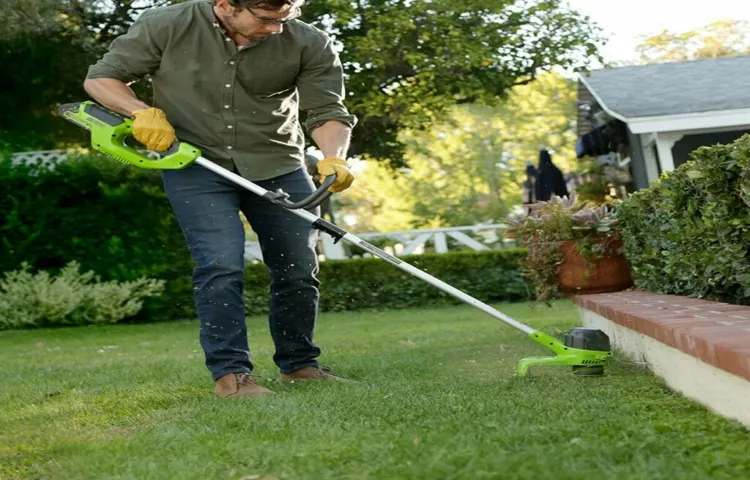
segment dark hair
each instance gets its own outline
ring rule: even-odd
[[[304,0],[228,0],[231,5],[235,7],[244,9],[255,8],[271,10],[276,10],[286,6],[295,7],[303,6]]]

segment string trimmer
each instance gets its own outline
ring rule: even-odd
[[[201,151],[194,146],[177,141],[167,151],[158,153],[137,149],[125,142],[132,137],[132,120],[90,101],[62,105],[59,110],[60,116],[90,131],[91,145],[94,149],[127,164],[146,169],[181,169],[192,163],[196,163],[311,222],[314,227],[330,235],[336,242],[344,240],[360,248],[505,323],[528,335],[533,341],[554,352],[557,356],[545,357],[531,357],[520,360],[517,369],[517,375],[525,376],[531,366],[554,365],[572,366],[574,373],[581,375],[602,375],[605,362],[611,357],[609,338],[601,330],[576,328],[567,333],[564,343],[552,336],[522,323],[398,258],[393,256],[350,233],[308,211],[324,202],[332,193],[327,190],[336,178],[329,176],[318,189],[307,198],[297,202],[290,202],[286,193],[282,191],[271,192],[201,156]]]

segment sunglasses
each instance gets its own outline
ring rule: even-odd
[[[266,24],[285,24],[292,20],[296,19],[300,17],[302,12],[300,8],[296,7],[289,15],[283,18],[274,18],[261,15],[256,13],[249,9],[247,9],[252,15],[261,21]]]

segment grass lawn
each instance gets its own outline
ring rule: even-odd
[[[355,384],[266,385],[282,394],[272,398],[217,401],[199,349],[196,322],[0,332],[0,478],[99,479],[273,479],[745,479],[750,478],[750,436],[744,427],[719,417],[666,388],[660,380],[636,366],[617,362],[603,378],[575,378],[566,367],[542,367],[523,380],[512,376],[518,359],[544,352],[522,334],[476,310],[464,306],[452,308],[322,315],[316,339],[324,349],[323,363],[360,382]],[[506,313],[558,336],[580,323],[573,303],[560,300],[552,309],[519,304],[500,306]],[[277,377],[264,318],[250,320],[256,372],[265,378]]]

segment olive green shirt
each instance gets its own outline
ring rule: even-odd
[[[229,38],[216,18],[210,1],[194,0],[189,2],[148,10],[139,16],[127,33],[114,40],[106,54],[88,70],[87,78],[114,78],[129,83],[149,75],[153,89],[153,106],[164,110],[179,139],[199,147],[205,157],[227,168],[235,166],[239,174],[251,180],[264,180],[292,172],[304,165],[304,129],[310,131],[328,120],[338,120],[353,128],[358,120],[343,106],[344,86],[342,66],[329,38],[323,31],[295,19],[284,26],[283,32],[251,45],[240,48]],[[307,112],[304,122],[299,119],[300,111]]]

